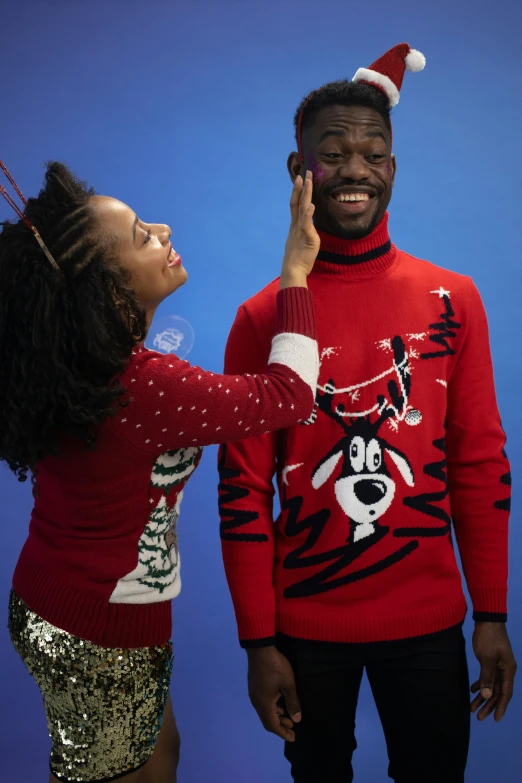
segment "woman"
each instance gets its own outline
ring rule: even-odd
[[[32,475],[35,499],[29,534],[14,573],[8,625],[14,645],[42,692],[52,744],[50,781],[107,781],[126,776],[127,783],[170,783],[176,779],[179,739],[168,692],[172,664],[170,600],[181,590],[176,527],[184,485],[199,463],[202,447],[294,425],[312,411],[318,370],[313,307],[305,281],[317,255],[319,239],[312,222],[312,175],[297,180],[291,199],[291,225],[283,261],[278,306],[278,325],[266,376],[221,376],[192,367],[186,362],[144,349],[143,344],[156,307],[187,281],[187,274],[171,244],[169,226],[143,223],[128,206],[114,199],[95,195],[60,163],[49,164],[44,189],[18,212],[19,222],[5,224],[0,237],[0,363],[5,373],[0,389],[0,456],[21,481]],[[22,200],[21,194],[4,166],[0,164]]]

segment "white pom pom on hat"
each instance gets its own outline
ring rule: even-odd
[[[368,68],[359,68],[352,81],[366,83],[380,89],[387,97],[391,108],[398,104],[405,71],[418,72],[424,69],[426,62],[425,56],[417,50],[413,49],[406,43],[401,43],[391,49],[383,55]]]
[[[422,71],[425,67],[426,63],[426,59],[424,55],[419,51],[415,49],[410,49],[409,53],[406,55],[405,62],[406,70],[413,72],[417,72]]]

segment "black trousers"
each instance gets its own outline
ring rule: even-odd
[[[296,726],[296,741],[285,745],[285,756],[290,761],[293,780],[297,783],[350,783],[353,779],[352,756],[356,747],[355,718],[359,691],[364,669],[367,674],[385,735],[389,760],[388,775],[396,783],[463,783],[469,743],[470,717],[469,678],[462,627],[458,626],[439,633],[407,640],[362,644],[334,644],[297,640],[281,636],[277,646],[289,660],[294,670],[302,711],[302,722]]]

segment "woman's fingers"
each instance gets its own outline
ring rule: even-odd
[[[298,221],[299,213],[299,207],[301,194],[303,190],[303,181],[302,176],[298,175],[295,180],[291,195],[290,202],[290,209],[291,213],[292,223],[296,223]]]
[[[309,209],[312,203],[313,181],[312,176],[312,172],[306,171],[304,184],[301,190],[299,201],[299,212],[303,222],[305,221]]]

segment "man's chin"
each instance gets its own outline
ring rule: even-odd
[[[380,221],[381,217],[379,212],[369,215],[362,214],[351,217],[347,216],[345,220],[340,221],[329,212],[325,221],[324,220],[326,232],[343,239],[352,240],[362,239],[368,236],[373,231]]]
[[[379,220],[375,218],[370,221],[350,221],[342,224],[337,222],[332,233],[336,236],[344,239],[351,240],[363,239],[373,232]]]

